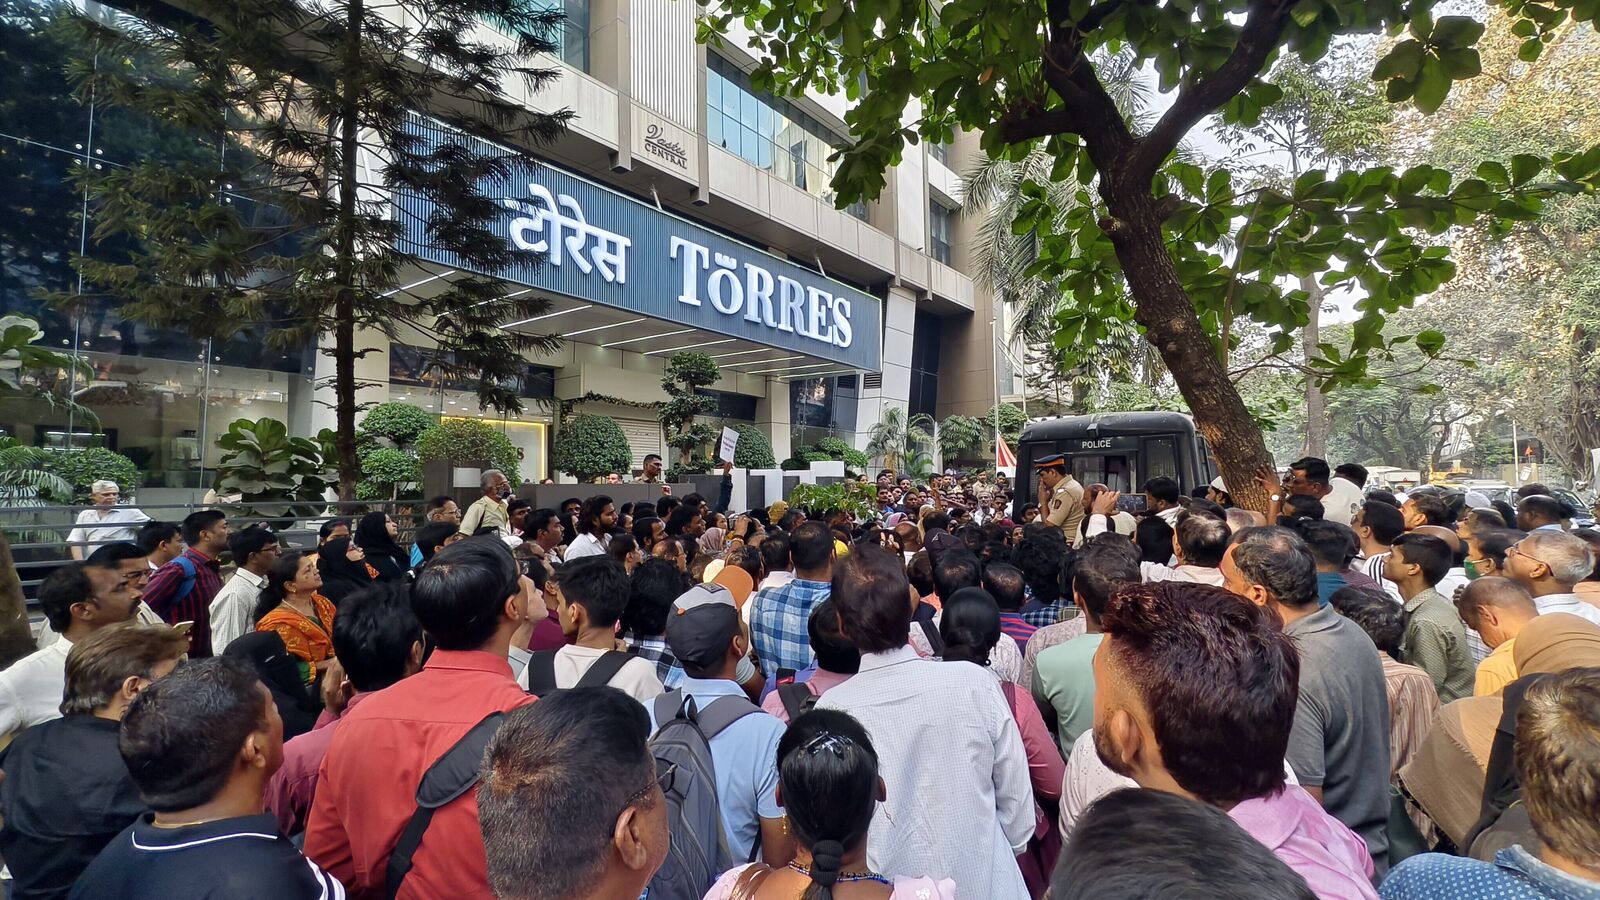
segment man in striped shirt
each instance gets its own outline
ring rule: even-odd
[[[219,510],[202,510],[190,514],[183,521],[181,528],[186,548],[182,554],[153,573],[144,592],[143,602],[169,624],[191,622],[189,655],[193,658],[212,656],[209,615],[210,604],[222,587],[219,557],[228,544],[230,534],[225,514]]]
[[[1398,586],[1384,578],[1384,571],[1391,545],[1405,532],[1405,520],[1398,507],[1381,500],[1367,500],[1361,507],[1352,521],[1352,528],[1360,539],[1361,555],[1353,563],[1361,572],[1378,583],[1396,603],[1402,602]]]

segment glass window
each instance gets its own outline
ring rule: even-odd
[[[1144,481],[1160,476],[1172,477],[1182,483],[1183,479],[1179,470],[1174,438],[1170,437],[1145,438],[1143,445],[1143,470],[1141,474]]]
[[[928,146],[929,155],[934,159],[949,167],[949,157],[950,145],[946,143],[930,143]]]
[[[719,125],[708,125],[708,139],[752,164],[829,203],[836,199],[830,183],[837,166],[828,159],[844,139],[788,102],[754,91],[747,74],[713,53],[708,58],[707,98],[708,122],[722,112],[730,116]],[[851,204],[846,211],[864,222],[869,217],[865,201]],[[738,131],[732,126],[737,119]]]
[[[560,26],[551,37],[557,45],[555,55],[565,64],[581,71],[589,71],[589,46],[588,35],[590,20],[589,0],[526,0],[533,11],[558,10],[563,12],[565,17]],[[490,24],[500,27],[500,23],[490,17]]]
[[[929,255],[939,262],[947,265],[951,265],[952,253],[952,239],[954,212],[936,201],[931,201],[929,225],[930,229],[929,248]]]

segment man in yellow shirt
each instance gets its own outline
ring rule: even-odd
[[[1480,662],[1476,670],[1474,696],[1489,696],[1499,692],[1518,676],[1513,656],[1513,647],[1516,636],[1538,612],[1531,595],[1517,582],[1498,576],[1485,576],[1472,581],[1460,591],[1456,599],[1457,608],[1466,625],[1478,633],[1486,645],[1492,648],[1491,653]]]

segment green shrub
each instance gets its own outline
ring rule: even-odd
[[[377,405],[368,411],[359,426],[359,432],[388,439],[397,448],[408,448],[420,434],[438,421],[436,416],[415,405],[399,402],[386,402]]]
[[[848,443],[838,437],[828,437],[817,442],[815,449],[827,455],[828,459],[843,460],[846,454],[851,448]]]
[[[740,435],[734,453],[734,463],[737,467],[749,469],[770,469],[776,466],[776,462],[773,449],[765,432],[753,425],[738,425],[735,429]]]
[[[870,459],[864,452],[853,449],[847,449],[843,455],[843,459],[849,471],[860,473],[866,472],[870,463]]]
[[[415,484],[421,481],[421,463],[414,454],[408,451],[386,448],[378,448],[369,451],[360,460],[361,478],[356,487],[356,499],[361,500],[382,500],[397,499],[405,487],[412,486],[405,494],[415,493]]]
[[[626,476],[632,465],[632,451],[624,433],[612,417],[592,414],[578,414],[568,420],[557,433],[551,455],[553,467],[582,481],[589,481],[614,472]]]
[[[415,449],[419,459],[424,462],[437,459],[451,461],[487,461],[491,467],[501,470],[513,486],[521,483],[519,468],[520,458],[517,449],[501,431],[478,419],[443,419],[426,429],[417,437]]]
[[[40,464],[43,469],[61,478],[71,485],[75,502],[87,501],[93,481],[106,480],[116,482],[125,496],[133,496],[139,485],[140,473],[137,465],[128,457],[105,448],[89,448],[80,450],[38,450]]]

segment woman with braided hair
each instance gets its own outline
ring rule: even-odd
[[[793,720],[778,746],[779,785],[776,798],[785,811],[785,823],[797,841],[797,857],[787,866],[774,869],[758,862],[725,872],[706,895],[704,900],[954,900],[954,881],[884,875],[872,870],[867,859],[867,837],[874,813],[886,790],[878,771],[878,757],[865,730],[851,715],[837,710],[815,709]]]

